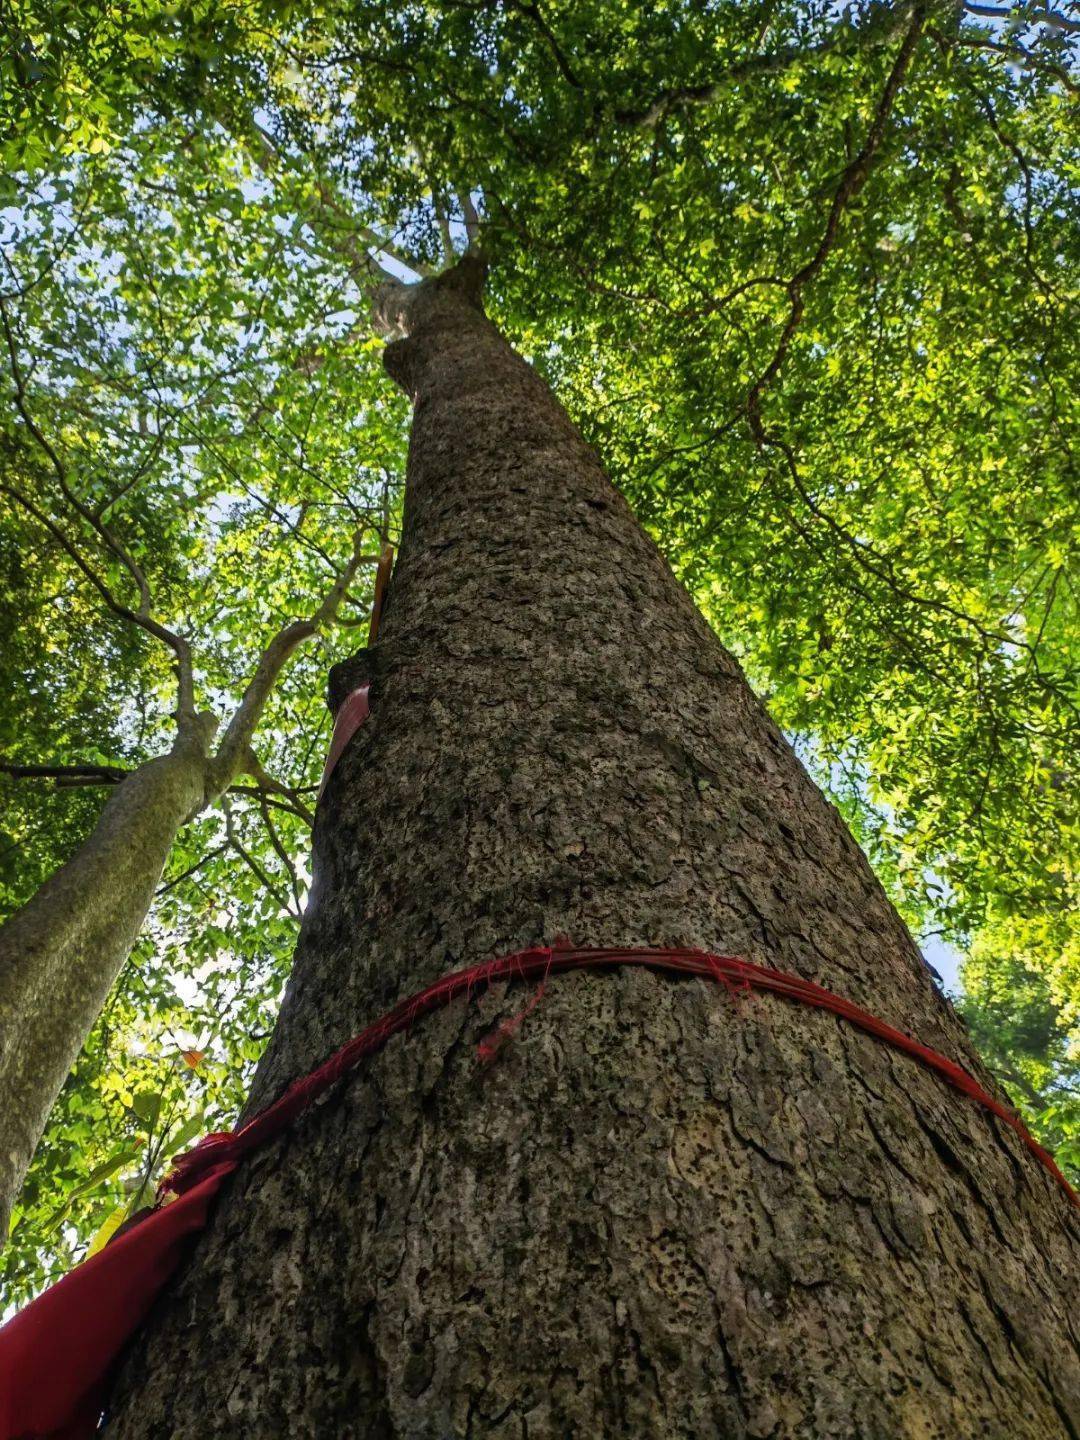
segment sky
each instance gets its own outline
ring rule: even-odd
[[[958,951],[937,937],[922,941],[919,947],[926,961],[940,974],[944,991],[954,994],[961,990],[959,975],[959,968],[962,958]]]

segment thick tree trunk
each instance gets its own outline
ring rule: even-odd
[[[178,830],[203,803],[208,735],[205,724],[197,722],[186,728],[169,754],[146,763],[122,781],[109,798],[94,829],[80,848],[0,930],[0,1246],[7,1237],[10,1214],[51,1108],[141,928]]]
[[[209,1440],[213,1437],[786,1437],[1075,1437],[1080,1415],[1075,1212],[1010,1131],[915,1064],[827,1015],[768,996],[737,1003],[709,985],[627,971],[559,977],[491,1067],[478,1066],[474,1043],[527,998],[511,986],[426,1018],[244,1169],[123,1372],[107,1433],[116,1440]],[[341,761],[316,818],[315,885],[286,1002],[250,1103],[257,1108],[395,1001],[450,968],[567,934],[578,944],[680,944],[736,953],[816,979],[977,1070],[971,1047],[861,855],[543,383],[481,316],[462,269],[406,299],[387,365],[415,399],[404,540],[380,636],[371,717]]]

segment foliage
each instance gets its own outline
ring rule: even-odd
[[[1014,917],[983,928],[976,938],[965,971],[966,995],[962,1009],[974,1038],[988,1062],[1004,1080],[1025,1119],[1054,1150],[1059,1164],[1074,1174],[1080,1172],[1080,943],[1067,915],[1048,920],[1027,921]],[[1047,971],[1043,959],[1050,953],[1056,963]],[[1048,925],[1059,933],[1051,936],[1041,933]]]
[[[492,312],[553,383],[786,729],[799,735],[907,917],[971,946],[965,1011],[980,1045],[1064,1163],[1077,1164],[1076,1058],[1080,973],[1064,916],[1075,835],[1075,582],[1080,248],[1075,11],[924,3],[681,5],[459,3],[158,6],[71,5],[55,27],[24,6],[7,146],[26,177],[1,216],[14,269],[5,305],[26,376],[26,399],[84,495],[119,494],[112,521],[145,564],[161,611],[195,638],[204,694],[238,693],[257,637],[317,598],[357,520],[378,527],[402,467],[404,410],[385,385],[365,322],[373,252],[419,271],[442,264],[480,208]],[[303,850],[300,816],[285,808],[276,845],[254,796],[234,796],[233,840],[216,814],[185,835],[161,912],[63,1099],[11,1252],[26,1285],[38,1283],[47,1205],[134,1133],[130,1101],[151,1063],[215,1115],[228,1108],[286,962],[296,902],[286,860]],[[17,502],[3,520],[1,557],[17,623],[4,694],[30,689],[29,711],[0,707],[4,752],[16,761],[126,763],[161,746],[171,694],[168,654],[101,613],[82,579]],[[93,811],[86,790],[34,791],[15,788],[0,879],[11,902],[66,852]],[[316,701],[326,657],[309,653],[276,696],[259,753],[296,801],[313,782],[324,735]],[[3,418],[5,457],[20,485],[72,520],[48,458],[19,413]],[[205,1069],[186,1074],[165,1034],[200,1048],[230,955],[246,958]],[[73,1245],[116,1204],[120,1173],[79,1198],[67,1222]],[[255,870],[272,882],[270,909],[254,921]]]
[[[198,98],[208,84],[236,85],[260,60],[260,51],[273,49],[269,25],[286,17],[287,5],[247,3],[243,0],[126,0],[123,5],[84,3],[79,0],[10,0],[5,17],[6,42],[0,89],[0,171],[37,170],[58,154],[102,155],[131,128],[152,97],[158,114],[198,119]]]
[[[402,407],[382,375],[378,346],[352,323],[350,278],[322,264],[317,246],[283,228],[264,179],[226,142],[209,149],[170,128],[142,132],[102,157],[58,160],[53,172],[36,174],[1,220],[9,277],[2,311],[11,338],[10,405],[0,423],[0,555],[11,640],[0,658],[7,705],[0,708],[6,764],[131,768],[169,745],[176,694],[169,648],[106,610],[78,561],[94,566],[127,603],[136,604],[136,584],[91,522],[103,524],[145,576],[154,617],[192,639],[199,703],[227,712],[247,682],[263,645],[288,619],[312,613],[341,569],[356,526],[367,529],[371,554],[395,531],[403,446]],[[286,972],[308,879],[301,859],[329,726],[323,698],[327,665],[357,644],[348,631],[299,653],[271,698],[255,747],[270,787],[245,781],[228,798],[228,809],[187,828],[176,848],[148,931],[60,1101],[19,1210],[4,1262],[8,1294],[17,1300],[70,1261],[125,1196],[134,1206],[148,1165],[159,1171],[185,1122],[231,1123]],[[7,780],[0,848],[0,899],[6,912],[22,902],[90,830],[102,793],[65,775],[60,786],[22,778]],[[133,1159],[132,1142],[147,1127],[132,1108],[137,1094],[161,1094],[161,1116],[173,1113],[171,1140],[159,1124]],[[372,570],[356,583],[344,620],[366,625]],[[51,1220],[67,1191],[82,1184],[59,1230]],[[185,1048],[207,1052],[194,1072],[179,1057]],[[128,1159],[113,1175],[101,1172],[115,1154]]]

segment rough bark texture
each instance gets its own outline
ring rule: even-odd
[[[79,849],[0,930],[0,1246],[7,1237],[11,1211],[52,1106],[140,930],[179,828],[204,801],[206,727],[195,726],[184,733],[169,754],[146,763],[124,780],[110,796],[91,835]]]
[[[1076,1437],[1080,1411],[1075,1213],[1010,1132],[916,1065],[826,1015],[767,996],[740,1003],[701,983],[623,972],[559,978],[491,1068],[478,1066],[474,1042],[527,998],[510,987],[426,1019],[240,1173],[192,1260],[136,1346],[117,1387],[109,1440],[232,1437],[761,1437]],[[372,715],[340,763],[316,819],[314,890],[283,1012],[250,1101],[257,1108],[392,1003],[447,969],[567,933],[579,944],[680,943],[740,954],[815,978],[978,1071],[972,1048],[860,853],[545,386],[481,316],[459,274],[405,300],[387,365],[415,399],[404,540],[377,648]]]

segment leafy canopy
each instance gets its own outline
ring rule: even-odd
[[[444,262],[480,212],[492,313],[557,388],[641,516],[833,794],[913,925],[970,945],[965,1004],[978,1042],[1065,1163],[1077,1163],[1080,980],[1067,917],[1075,839],[1075,578],[1080,245],[1077,9],[944,3],[780,4],[464,3],[158,6],[25,7],[9,70],[7,158],[21,170],[4,198],[7,310],[27,400],[85,496],[123,491],[110,514],[149,569],[160,605],[196,640],[205,692],[237,693],[253,636],[312,603],[359,518],[385,531],[396,511],[406,413],[385,383],[365,320],[373,253],[421,273]],[[138,1132],[137,1090],[206,1084],[198,1105],[232,1105],[288,960],[304,815],[283,810],[275,844],[261,797],[235,797],[231,828],[213,814],[186,833],[149,934],[61,1102],[12,1247],[19,1284],[36,1285],[50,1253],[41,1219],[60,1193]],[[25,506],[11,500],[2,553],[19,635],[11,652],[4,748],[22,761],[124,763],[160,748],[170,702],[169,656],[110,619]],[[311,652],[289,673],[261,738],[267,767],[306,809],[325,736],[318,699],[326,656]],[[18,783],[3,876],[11,902],[65,853],[94,810],[85,789],[46,792]],[[15,410],[5,416],[4,450],[21,487],[64,510],[43,448]],[[63,1224],[75,1248],[140,1174],[122,1167],[78,1196]],[[192,1072],[164,1035],[212,1055]],[[30,676],[30,713],[16,711]]]

